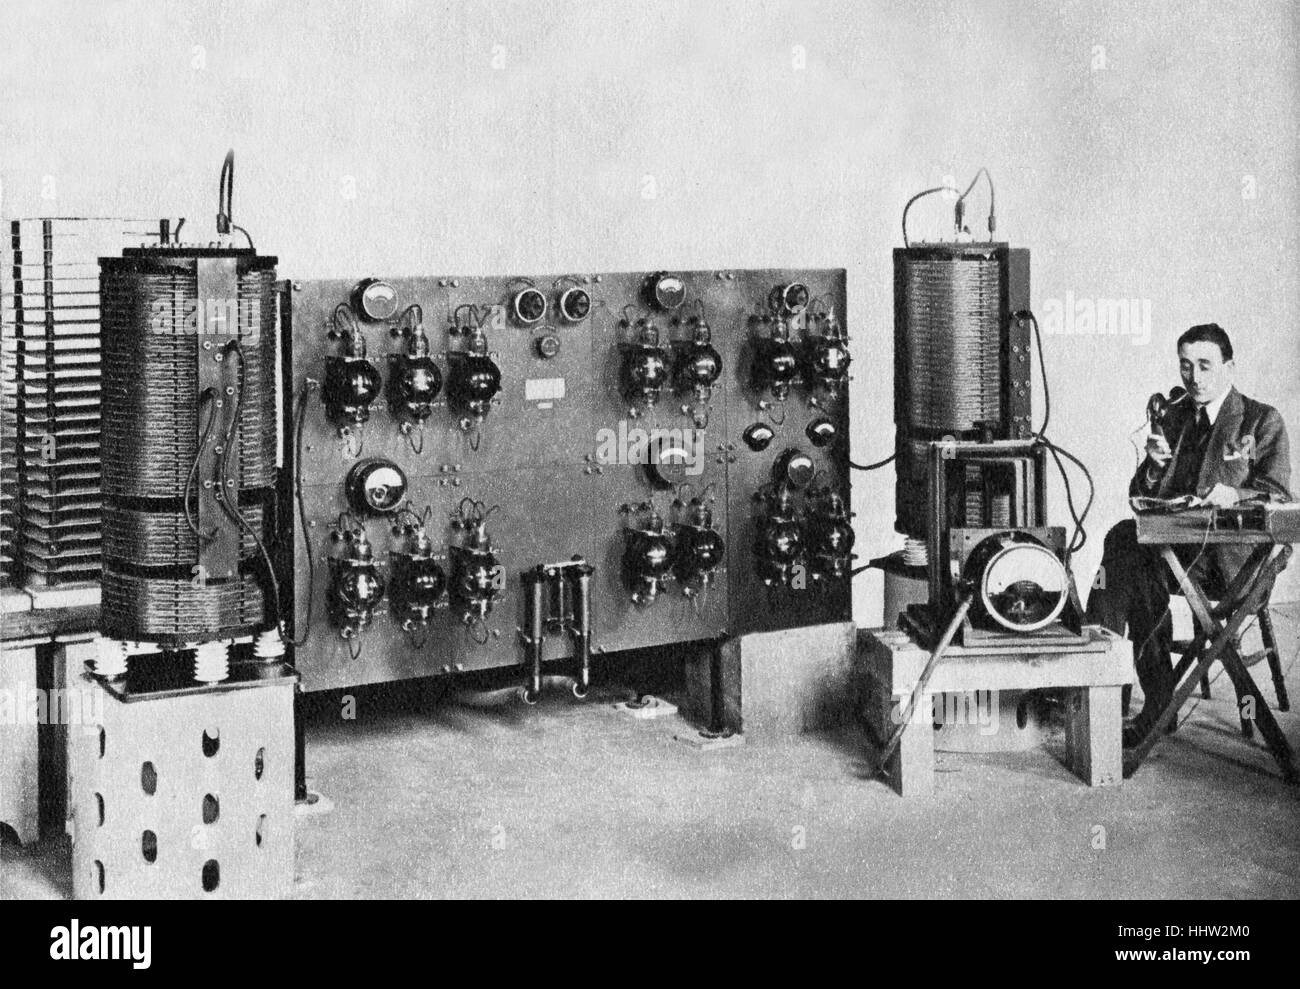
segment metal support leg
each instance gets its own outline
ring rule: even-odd
[[[590,587],[593,568],[584,564],[575,569],[573,579],[577,585],[575,600],[572,632],[578,659],[578,675],[573,690],[574,696],[581,699],[586,696],[590,688],[591,642],[592,617],[591,612]]]
[[[526,600],[526,613],[527,633],[525,639],[528,661],[528,679],[522,694],[523,700],[529,704],[536,704],[540,698],[542,686],[542,677],[544,598],[545,583],[542,574],[536,571],[529,571],[524,578],[527,593]]]
[[[304,697],[300,685],[294,691],[294,735],[295,743],[294,800],[298,803],[305,803],[309,799],[306,780],[305,739]]]

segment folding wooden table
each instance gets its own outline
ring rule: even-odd
[[[1174,513],[1137,513],[1137,542],[1157,546],[1190,606],[1197,628],[1192,642],[1174,669],[1174,694],[1140,745],[1125,751],[1124,773],[1131,776],[1165,732],[1215,661],[1221,662],[1236,690],[1240,704],[1250,698],[1254,722],[1289,783],[1297,780],[1291,747],[1238,651],[1237,638],[1245,622],[1267,604],[1275,581],[1292,555],[1291,543],[1300,542],[1300,504],[1251,504],[1227,509],[1197,509]],[[1187,572],[1174,549],[1181,544],[1199,547],[1215,545],[1249,545],[1255,547],[1219,602],[1213,606],[1198,582]]]

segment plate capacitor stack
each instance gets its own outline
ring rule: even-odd
[[[3,434],[5,469],[15,472],[0,479],[0,529],[6,528],[5,511],[17,508],[18,532],[4,533],[5,553],[38,606],[97,605],[101,558],[101,344],[98,258],[133,244],[156,244],[169,238],[169,221],[114,218],[38,218],[12,220],[7,223],[7,256],[0,278],[4,307],[0,317],[12,373],[12,407],[7,410]],[[10,553],[11,535],[16,537],[16,551]]]
[[[180,663],[193,659],[195,680],[209,684],[227,678],[230,645],[255,635],[259,657],[276,642],[277,591],[266,546],[271,543],[277,473],[277,337],[275,259],[246,248],[169,246],[129,250],[100,260],[104,337],[104,564],[101,627],[105,640],[95,672],[106,678],[126,675],[127,643],[146,643]]]

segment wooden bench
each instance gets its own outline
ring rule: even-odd
[[[1077,645],[1042,647],[1030,653],[951,647],[937,665],[914,716],[886,770],[896,790],[904,797],[932,792],[934,772],[932,697],[943,694],[967,694],[976,703],[989,692],[1064,687],[1068,700],[1067,742],[1071,769],[1091,786],[1116,785],[1122,780],[1121,687],[1133,681],[1132,643],[1100,627],[1085,627],[1086,640]],[[860,632],[856,671],[868,726],[880,742],[888,738],[929,657],[929,652],[902,630]],[[998,718],[1015,717],[1014,711],[999,711]]]

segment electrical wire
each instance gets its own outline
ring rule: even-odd
[[[967,188],[958,199],[955,208],[956,224],[959,230],[963,229],[960,219],[964,211],[964,202],[976,185],[981,175],[985,177],[989,188],[990,202],[988,220],[988,231],[991,240],[996,228],[995,199],[995,191],[991,176],[986,167],[981,166]]]
[[[956,188],[946,185],[942,185],[924,190],[910,198],[904,208],[902,216],[902,230],[905,248],[910,246],[907,230],[907,220],[909,211],[915,202],[922,198],[939,192],[948,191],[959,193]]]
[[[202,432],[193,460],[184,491],[183,500],[186,521],[193,534],[202,543],[209,541],[214,533],[204,534],[200,532],[190,506],[190,498],[197,475],[199,464],[210,437],[212,428],[216,420],[215,388],[209,387],[204,389],[199,398],[200,410],[204,401],[211,402],[207,423]]]
[[[862,471],[872,471],[883,467],[896,460],[897,456],[897,450],[887,457],[874,463],[866,465],[861,465],[851,460],[847,461],[849,468]]]
[[[299,398],[295,425],[294,490],[298,518],[303,537],[308,569],[308,584],[306,620],[301,638],[295,637],[290,644],[297,648],[305,645],[310,636],[314,601],[315,567],[314,553],[308,528],[302,484],[302,455],[304,427],[308,398],[316,383],[309,377],[304,383]]]
[[[233,210],[234,152],[232,148],[227,153],[223,162],[219,180],[219,198],[216,225],[218,234],[228,235],[232,226]]]
[[[1061,476],[1066,496],[1067,507],[1075,527],[1066,550],[1066,565],[1069,566],[1070,557],[1086,545],[1087,533],[1084,524],[1095,499],[1095,483],[1086,465],[1075,455],[1047,439],[1046,434],[1051,412],[1050,387],[1046,372],[1044,351],[1038,321],[1031,310],[1025,309],[1014,314],[1014,318],[1030,320],[1037,352],[1044,397],[1044,418],[1038,430],[1034,435],[1034,442],[1045,447],[1051,455]],[[1088,482],[1089,489],[1088,499],[1081,514],[1075,507],[1071,482],[1062,460],[1062,456],[1078,466]]]
[[[285,634],[281,610],[282,606],[280,586],[273,562],[260,536],[248,522],[238,508],[238,489],[229,476],[228,467],[230,449],[239,420],[242,397],[241,377],[245,367],[245,359],[239,340],[234,340],[226,348],[240,360],[240,374],[235,377],[236,388],[230,420],[218,465],[219,503],[227,516],[252,538],[264,563],[271,588],[275,627],[283,642]]]

